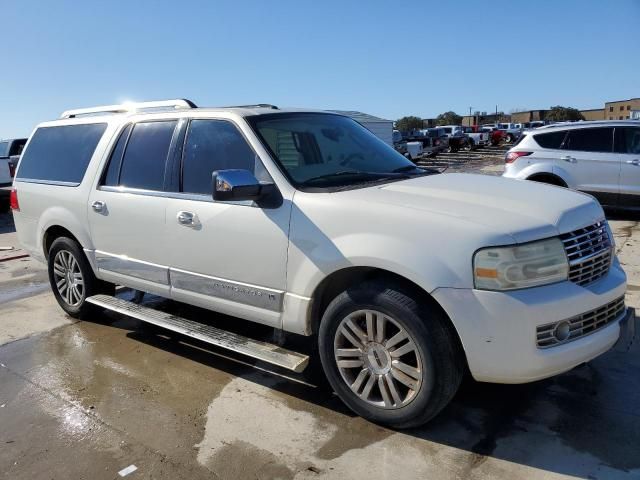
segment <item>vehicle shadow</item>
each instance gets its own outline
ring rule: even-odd
[[[630,221],[636,222],[640,221],[640,211],[633,211],[613,209],[606,209],[605,212],[607,220]]]
[[[474,460],[471,469],[477,468],[490,457],[556,473],[584,478],[593,477],[593,464],[622,473],[640,469],[640,458],[636,449],[640,442],[640,415],[637,410],[640,400],[640,380],[636,373],[640,367],[640,349],[636,344],[630,353],[612,351],[585,365],[551,379],[523,385],[482,384],[467,379],[450,405],[426,426],[397,432],[416,441],[446,446],[472,453]],[[353,429],[361,424],[333,393],[324,380],[318,364],[312,363],[304,374],[296,374],[153,327],[144,327],[139,322],[111,313],[105,313],[98,322],[125,329],[129,338],[189,359],[200,364],[247,380],[345,417],[344,428]],[[160,309],[189,318],[207,318],[207,323],[269,342],[274,330],[189,306],[166,301],[161,303]],[[289,336],[284,346],[293,350],[309,353],[313,351],[313,339],[299,336]]]

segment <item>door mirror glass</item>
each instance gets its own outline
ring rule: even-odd
[[[252,200],[256,201],[272,193],[275,189],[274,183],[260,183],[250,171],[237,169],[222,170],[214,171],[212,175],[213,199],[217,201],[231,201]]]

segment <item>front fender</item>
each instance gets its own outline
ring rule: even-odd
[[[442,285],[450,285],[462,288],[472,287],[471,268],[471,257],[468,266],[462,273],[469,273],[468,278],[463,278],[458,271],[443,261],[437,254],[420,251],[415,241],[406,240],[396,235],[367,232],[348,234],[317,245],[311,250],[301,250],[293,240],[290,246],[287,291],[306,297],[311,297],[318,286],[326,277],[340,270],[352,267],[370,267],[388,271],[411,281],[429,293]]]

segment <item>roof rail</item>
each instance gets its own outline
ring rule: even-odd
[[[222,107],[220,108],[257,108],[255,107],[263,108],[267,108],[276,110],[280,109],[276,106],[271,104],[261,103],[259,104],[239,105],[230,106]]]
[[[103,113],[125,113],[150,109],[183,109],[198,108],[195,104],[189,100],[185,99],[170,100],[130,103],[125,103],[118,105],[111,105],[69,110],[63,112],[60,117],[61,119],[68,118],[74,118],[85,115],[91,115]]]

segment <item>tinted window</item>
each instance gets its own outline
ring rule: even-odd
[[[616,127],[615,132],[615,151],[619,153],[640,154],[640,128],[634,127]]]
[[[22,152],[26,142],[26,139],[22,139],[18,140],[14,140],[11,144],[9,152],[9,156],[12,156],[21,155]],[[0,150],[1,152],[1,148],[0,146]]]
[[[165,165],[173,134],[177,121],[160,121],[158,122],[145,122],[136,124],[131,132],[122,163],[119,184],[126,187],[153,190],[163,190]]]
[[[108,168],[103,177],[102,185],[113,186],[119,185],[119,178],[122,159],[126,143],[131,129],[131,125],[128,125],[121,133],[111,155]]]
[[[569,130],[567,136],[563,149],[567,150],[596,152],[611,152],[613,145],[613,128],[588,128],[584,129]]]
[[[566,131],[552,131],[554,132],[536,134],[533,138],[541,147],[551,149],[559,149],[566,135]]]
[[[32,137],[30,143],[21,160],[17,179],[31,179],[72,183],[77,185],[81,182],[94,151],[107,126],[104,122],[95,124],[70,125],[38,128]]]
[[[212,172],[217,170],[232,169],[244,169],[255,173],[256,161],[256,156],[236,127],[230,122],[218,120],[192,120],[189,127],[183,158],[182,183],[182,191],[187,193],[210,194],[212,190]]]

